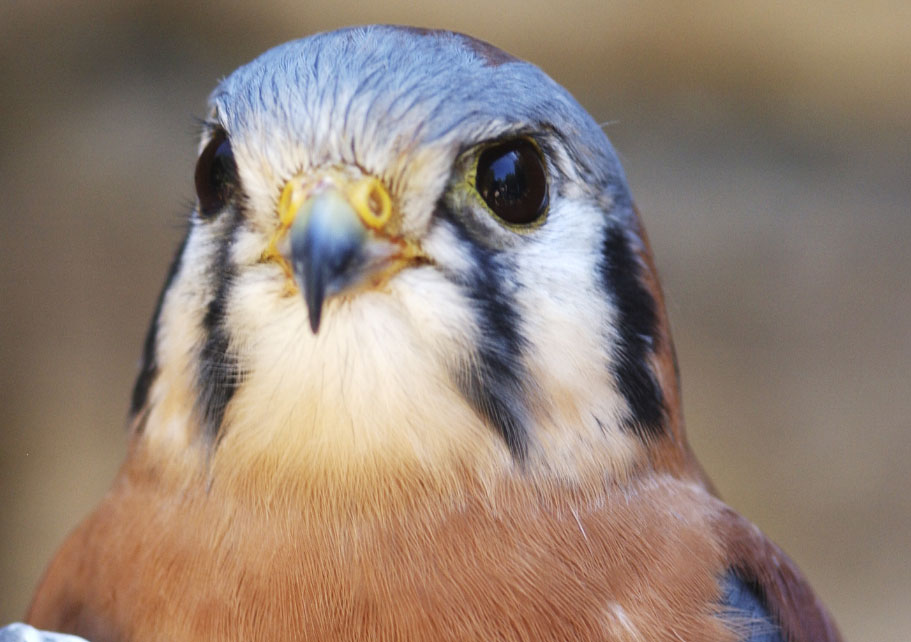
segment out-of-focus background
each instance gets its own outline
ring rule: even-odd
[[[125,451],[124,418],[144,332],[193,195],[196,117],[205,115],[205,98],[218,79],[275,43],[352,23],[393,22],[466,31],[536,63],[571,90],[605,128],[621,155],[651,236],[667,293],[682,371],[686,414],[692,443],[726,499],[778,541],[803,567],[850,640],[907,640],[911,625],[911,244],[911,4],[905,1],[736,3],[718,0],[696,3],[513,0],[499,3],[327,2],[186,2],[6,0],[0,8],[0,624],[21,617],[43,567],[62,538],[105,492]]]

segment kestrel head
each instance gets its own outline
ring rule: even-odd
[[[673,352],[662,300],[647,241],[617,158],[603,131],[569,94],[536,67],[462,34],[391,27],[361,27],[316,36],[279,46],[228,76],[212,95],[195,176],[198,202],[151,328],[133,404],[138,443],[176,468],[203,460],[213,479],[250,483],[250,478],[307,480],[335,476],[357,485],[364,478],[439,480],[518,475],[543,483],[614,482],[645,466],[683,475],[698,475],[684,440]]]

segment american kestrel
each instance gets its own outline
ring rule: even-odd
[[[277,47],[234,72],[213,92],[195,174],[198,203],[154,313],[132,402],[130,452],[108,496],[65,542],[40,584],[26,620],[38,628],[73,633],[95,642],[234,640],[640,640],[824,642],[841,639],[831,619],[791,560],[755,527],[719,500],[686,443],[674,351],[655,266],[620,164],[603,131],[567,92],[534,66],[464,34],[372,25],[322,34]]]

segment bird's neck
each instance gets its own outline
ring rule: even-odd
[[[153,388],[141,433],[137,433],[133,454],[176,484],[225,488],[230,494],[255,501],[299,502],[305,497],[383,503],[412,500],[424,492],[458,499],[468,488],[483,489],[516,478],[546,487],[565,484],[567,488],[592,489],[627,478],[643,460],[643,445],[619,433],[613,440],[602,434],[596,441],[576,424],[561,431],[551,423],[528,427],[539,431],[528,452],[521,458],[512,453],[500,435],[471,407],[430,355],[402,349],[392,358],[381,345],[360,341],[356,357],[345,358],[344,346],[324,346],[302,359],[293,353],[268,357],[269,367],[252,368],[228,405],[218,438],[209,439],[187,380],[180,384],[188,369],[186,365],[166,364]]]
[[[214,431],[200,407],[200,361],[206,359],[199,336],[186,328],[199,327],[187,299],[172,293],[161,314],[157,351],[159,366],[144,408],[137,416],[134,452],[171,479],[225,486],[237,495],[255,498],[296,497],[302,494],[414,493],[415,487],[456,494],[468,486],[485,487],[513,476],[541,486],[565,485],[586,489],[621,482],[652,462],[653,445],[615,423],[622,401],[609,384],[607,370],[594,361],[590,373],[530,363],[528,372],[538,391],[521,428],[528,437],[527,451],[516,453],[456,384],[449,355],[458,353],[445,336],[428,336],[426,326],[417,328],[384,303],[381,294],[361,293],[357,304],[333,310],[332,322],[315,337],[306,326],[286,322],[300,304],[293,296],[285,308],[264,312],[241,296],[231,314],[231,327],[242,328],[246,341],[230,336],[228,343],[236,353],[239,377]]]

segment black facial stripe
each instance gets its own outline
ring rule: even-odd
[[[509,277],[509,268],[496,253],[471,238],[469,233],[456,218],[443,211],[438,216],[450,224],[463,244],[471,250],[474,266],[469,274],[448,274],[449,278],[461,286],[465,294],[474,301],[479,329],[479,345],[471,363],[463,364],[455,374],[456,383],[476,412],[502,436],[514,457],[523,460],[528,449],[526,421],[525,390],[523,383],[525,376],[522,355],[525,343],[518,330],[520,319],[513,297],[502,285],[516,282]]]
[[[619,342],[614,358],[613,373],[621,393],[627,401],[632,415],[625,425],[630,430],[642,437],[657,436],[663,432],[665,415],[663,394],[648,360],[658,345],[656,303],[641,281],[642,268],[621,227],[611,226],[607,229],[601,266],[601,275],[605,289],[618,308],[618,326]]]
[[[206,337],[200,353],[198,379],[199,394],[197,408],[202,418],[204,435],[213,445],[219,438],[225,411],[228,404],[241,383],[242,375],[236,356],[230,352],[229,334],[225,324],[228,300],[235,271],[228,261],[233,235],[240,218],[236,216],[218,249],[211,273],[212,278],[217,280],[215,295],[209,303],[203,322]]]
[[[134,416],[142,410],[146,404],[151,386],[158,371],[156,352],[161,310],[165,296],[174,281],[182,263],[182,256],[187,244],[190,232],[188,229],[179,247],[171,262],[164,285],[158,297],[150,325],[147,331],[144,343],[140,371],[133,389],[129,415]]]

